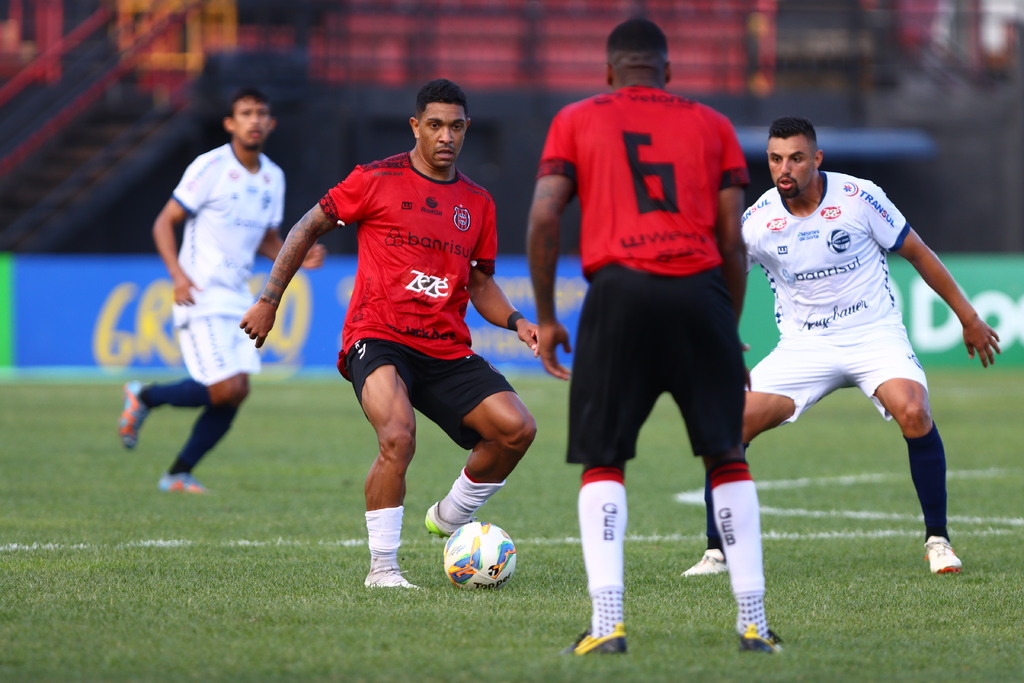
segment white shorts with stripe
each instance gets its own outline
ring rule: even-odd
[[[785,422],[795,422],[801,414],[825,396],[840,388],[857,387],[872,400],[879,412],[888,420],[893,418],[873,395],[880,385],[891,379],[910,379],[927,388],[925,372],[916,356],[903,327],[886,326],[857,334],[839,337],[823,336],[782,340],[751,372],[752,391],[788,396],[795,402],[795,413]]]
[[[239,327],[240,316],[192,316],[187,307],[175,306],[174,319],[184,363],[191,377],[205,386],[210,386],[239,374],[257,374],[261,368],[261,359],[255,344]]]

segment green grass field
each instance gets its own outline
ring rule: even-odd
[[[367,590],[362,484],[376,445],[348,385],[340,380],[259,381],[231,433],[195,473],[212,491],[207,497],[158,493],[155,482],[174,457],[196,413],[167,407],[152,414],[133,453],[122,450],[115,432],[121,382],[0,382],[0,681],[273,681],[1010,681],[1024,678],[1021,624],[1024,617],[1024,422],[1024,371],[998,367],[931,373],[932,402],[949,456],[950,532],[965,569],[961,575],[931,576],[923,557],[922,525],[900,434],[856,389],[835,393],[798,422],[762,436],[748,453],[760,490],[770,620],[786,642],[781,656],[739,655],[733,633],[734,607],[726,576],[678,578],[703,550],[703,508],[677,496],[698,491],[704,480],[672,403],[663,399],[642,434],[639,459],[628,470],[631,539],[626,543],[628,656],[567,658],[558,654],[586,625],[589,615],[575,509],[579,470],[564,463],[566,385],[542,376],[512,378],[540,424],[538,440],[507,486],[480,515],[503,526],[518,543],[518,571],[503,591],[483,594],[453,589],[441,572],[441,541],[422,530],[423,511],[446,491],[465,458],[432,424],[420,420],[418,455],[410,471],[401,561],[419,591]]]

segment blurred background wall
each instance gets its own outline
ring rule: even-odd
[[[473,124],[459,167],[490,190],[498,202],[501,251],[521,254],[534,173],[547,125],[565,103],[604,90],[604,40],[615,23],[639,13],[659,21],[669,38],[674,78],[669,90],[709,103],[733,119],[754,174],[748,201],[770,186],[764,156],[767,124],[778,115],[806,115],[819,127],[826,168],[866,176],[880,183],[926,240],[939,252],[1024,252],[1024,115],[1020,39],[1024,2],[1007,0],[405,0],[0,0],[0,251],[20,253],[152,253],[150,225],[192,157],[227,141],[221,126],[227,96],[239,85],[255,84],[269,93],[280,124],[265,150],[288,174],[286,228],[355,165],[412,148],[408,122],[416,90],[426,80],[444,75],[467,90]],[[326,239],[334,253],[354,250],[352,231],[337,231]],[[575,214],[565,225],[567,245],[575,241]]]
[[[205,0],[0,0],[0,371],[69,366],[117,373],[181,368],[171,323],[169,281],[151,242],[151,224],[193,157],[228,141],[221,124],[231,92],[244,84],[267,91],[279,123],[265,150],[287,173],[285,230],[356,165],[408,150],[414,145],[408,122],[419,85],[435,77],[449,77],[466,89],[473,122],[458,167],[492,192],[498,204],[501,282],[519,308],[532,312],[532,295],[524,258],[526,217],[539,155],[550,119],[564,104],[605,90],[604,46],[607,34],[619,21],[641,13],[659,22],[669,38],[673,78],[668,89],[718,108],[732,119],[751,168],[750,202],[771,185],[765,158],[767,124],[780,115],[805,115],[816,124],[827,167],[879,182],[929,244],[941,254],[975,306],[1003,337],[1003,363],[1024,364],[1024,63],[1020,42],[1024,0]],[[323,239],[332,254],[324,270],[298,277],[282,310],[283,322],[264,358],[287,371],[332,368],[355,262],[355,230],[342,229]],[[926,364],[968,364],[956,321],[902,259],[893,259],[892,276],[915,348]],[[775,340],[769,289],[755,271],[741,331],[760,353]],[[508,334],[471,317],[475,341],[492,362],[536,369]],[[559,277],[559,309],[572,320],[586,286],[571,258]],[[579,234],[575,203],[563,224],[563,248],[573,254]],[[251,286],[260,288],[271,264],[261,259]]]

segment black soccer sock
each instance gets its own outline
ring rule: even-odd
[[[947,512],[946,477],[946,462],[943,444],[935,424],[925,436],[913,438],[905,438],[908,448],[909,461],[912,478],[922,510],[928,535],[946,536]],[[940,533],[928,533],[932,530]]]
[[[711,484],[709,474],[706,473],[705,481],[704,498],[706,510],[706,524],[707,548],[712,549],[723,550],[723,546],[715,522]]]
[[[144,387],[140,394],[140,398],[146,406],[152,408],[167,404],[178,407],[196,407],[210,405],[210,398],[208,388],[190,377],[178,382],[162,384],[154,384]]]
[[[209,406],[200,414],[195,423],[189,439],[178,456],[170,472],[172,474],[191,471],[203,456],[216,445],[223,436],[227,433],[238,410],[236,406]]]

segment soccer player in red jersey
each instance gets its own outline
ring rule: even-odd
[[[412,151],[356,167],[345,180],[329,190],[291,229],[261,295],[239,324],[259,348],[273,327],[277,308],[286,287],[317,238],[339,226],[357,222],[358,263],[355,286],[344,325],[338,368],[352,383],[357,397],[378,438],[379,451],[365,481],[366,515],[371,563],[365,586],[416,588],[402,576],[397,559],[404,509],[407,470],[415,453],[415,408],[439,425],[456,443],[472,452],[448,494],[427,511],[425,523],[429,532],[445,537],[464,524],[504,483],[535,438],[535,420],[504,377],[471,348],[470,333],[464,319],[469,302],[489,322],[516,332],[521,340],[536,351],[538,327],[515,309],[494,279],[497,244],[495,205],[489,193],[457,170],[455,164],[470,124],[464,92],[452,81],[437,79],[420,88],[410,125],[416,141]]]
[[[719,112],[664,90],[670,76],[666,37],[657,25],[641,18],[620,23],[608,36],[606,77],[613,91],[565,106],[554,118],[544,147],[529,218],[528,253],[537,306],[540,357],[548,373],[569,380],[569,371],[557,361],[557,346],[569,350],[569,333],[556,317],[554,294],[560,218],[574,194],[581,204],[580,252],[583,270],[590,284],[582,309],[570,392],[568,462],[584,465],[578,505],[583,553],[593,609],[590,626],[565,654],[625,653],[623,553],[627,514],[624,468],[635,455],[638,433],[660,394],[669,391],[681,410],[694,453],[702,457],[714,491],[715,518],[724,538],[738,614],[736,624],[742,650],[777,652],[779,639],[769,628],[763,604],[764,589],[758,497],[741,446],[745,372],[737,326],[745,292],[746,262],[740,227],[744,187],[749,181],[745,160],[730,122]]]

